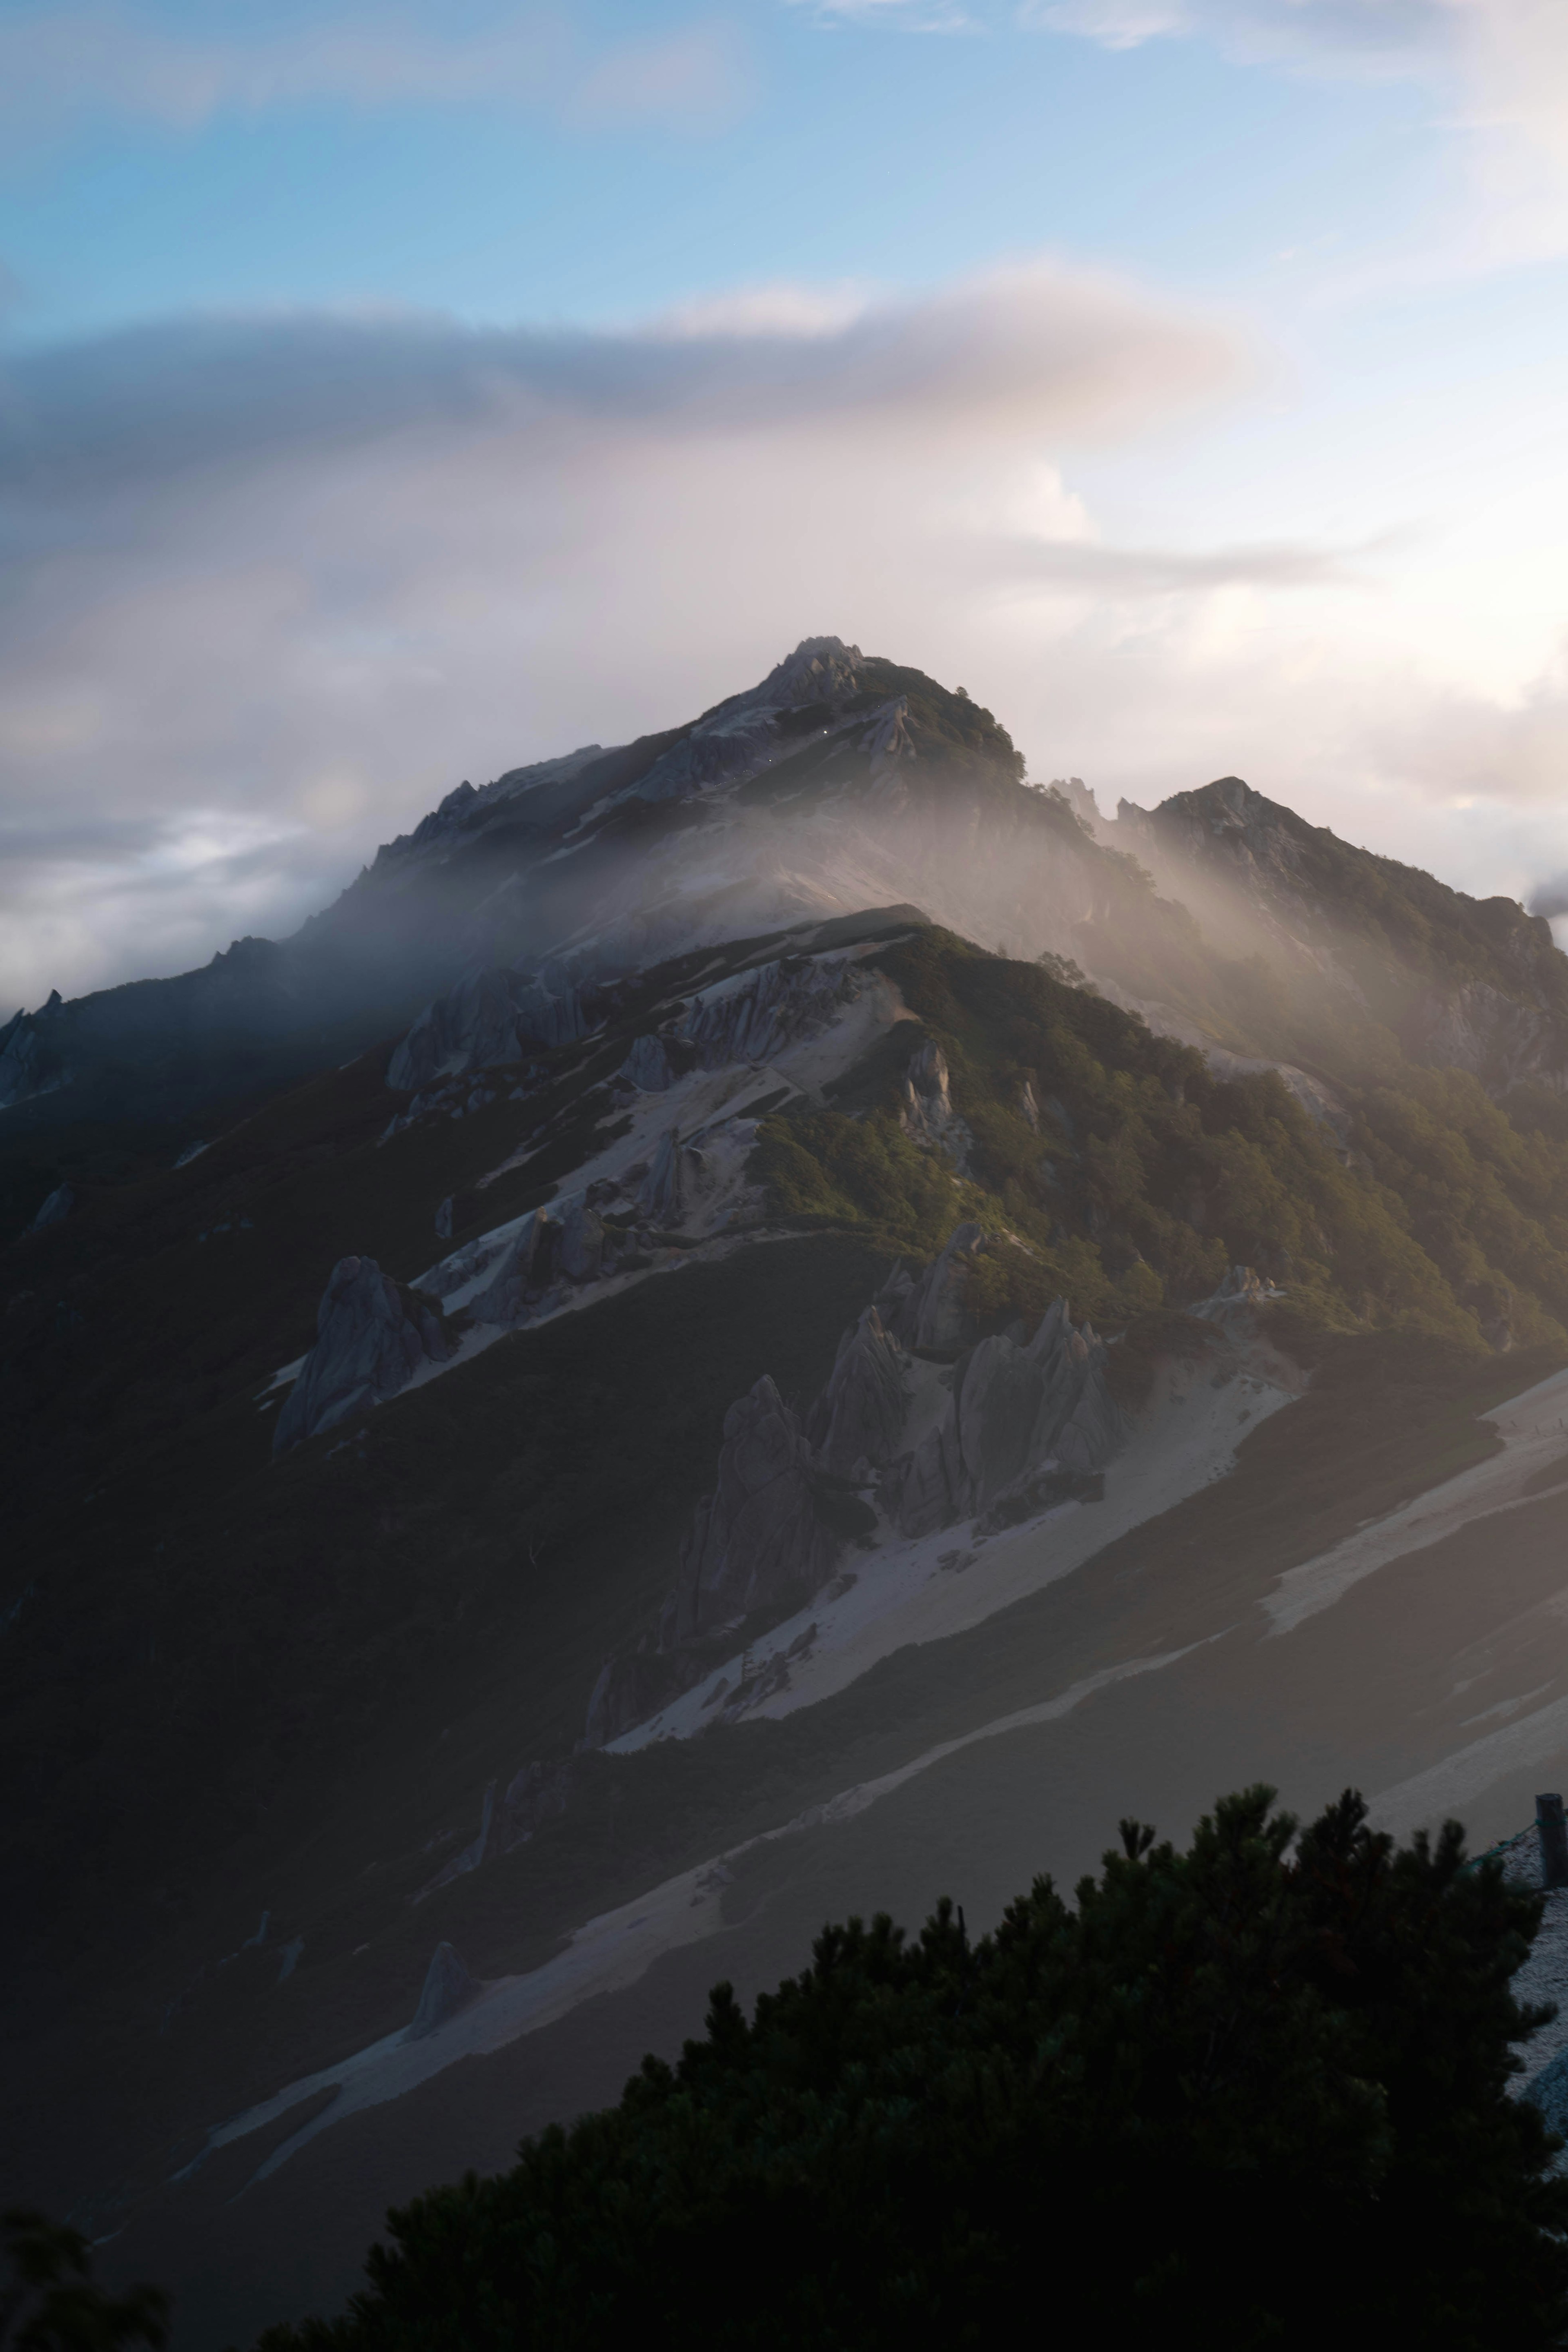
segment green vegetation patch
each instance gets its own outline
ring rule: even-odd
[[[786,1111],[763,1124],[755,1168],[780,1215],[854,1223],[909,1252],[929,1256],[961,1216],[1014,1233],[1028,1249],[984,1255],[973,1274],[971,1300],[989,1326],[1038,1314],[1056,1296],[1112,1328],[1210,1295],[1233,1264],[1248,1264],[1289,1292],[1296,1317],[1311,1330],[1412,1329],[1479,1350],[1506,1328],[1516,1341],[1557,1344],[1568,1335],[1568,1141],[1518,1129],[1470,1078],[1407,1068],[1399,1087],[1369,1087],[1354,1097],[1352,1150],[1310,1118],[1273,1071],[1220,1079],[1196,1051],[1150,1031],[1141,1018],[1038,966],[1007,961],[932,929],[883,951],[877,960],[948,1057],[952,1103],[973,1137],[965,1176],[910,1141],[899,1123],[899,1089],[912,1037],[901,1025],[850,1078],[829,1110]]]

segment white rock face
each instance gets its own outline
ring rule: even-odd
[[[1058,1300],[1026,1347],[1003,1334],[984,1339],[958,1367],[948,1408],[915,1451],[892,1466],[881,1481],[884,1507],[902,1535],[916,1537],[971,1517],[994,1525],[1013,1524],[1108,1465],[1126,1441],[1130,1426],[1105,1385],[1106,1349],[1089,1326],[1073,1328],[1064,1302]]]
[[[949,1066],[940,1045],[926,1038],[912,1055],[902,1087],[900,1117],[904,1131],[921,1148],[941,1150],[961,1173],[964,1170],[973,1138],[967,1124],[956,1114],[951,1099]]]
[[[395,1285],[370,1257],[348,1256],[335,1265],[318,1310],[318,1337],[280,1412],[272,1445],[275,1455],[398,1392],[425,1360],[446,1361],[449,1350],[438,1319],[421,1307],[406,1312]]]
[[[814,1409],[808,1431],[817,1460],[829,1474],[849,1480],[892,1458],[900,1442],[908,1407],[902,1352],[886,1329],[875,1305],[842,1338],[833,1371]]]

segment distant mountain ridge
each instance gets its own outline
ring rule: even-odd
[[[1549,923],[1503,895],[1479,901],[1412,867],[1344,842],[1231,776],[1173,797],[1150,812],[1123,800],[1109,823],[1081,783],[1068,788],[1075,808],[1101,845],[1136,856],[1163,890],[1188,908],[1219,953],[1265,961],[1296,1000],[1289,1008],[1250,998],[1244,1011],[1216,1008],[1212,988],[1190,974],[1191,954],[1167,952],[1164,974],[1183,1009],[1209,1018],[1217,1032],[1240,1018],[1255,1050],[1264,1039],[1295,1043],[1341,1066],[1386,1056],[1391,1046],[1419,1064],[1466,1068],[1496,1093],[1531,1081],[1561,1090],[1568,1081],[1568,959],[1557,949]],[[1125,962],[1125,942],[1107,940],[1100,950],[1105,978]]]

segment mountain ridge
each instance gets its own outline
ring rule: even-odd
[[[240,940],[195,972],[119,987],[16,1015],[0,1034],[0,1134],[50,1129],[73,1118],[220,1118],[224,1102],[288,1082],[363,1046],[468,971],[564,957],[586,975],[613,976],[700,941],[904,899],[959,931],[1070,959],[1162,1025],[1226,1049],[1305,1064],[1337,1060],[1325,1034],[1360,1018],[1359,1055],[1465,1066],[1494,1091],[1525,1082],[1562,1090],[1568,1069],[1568,971],[1545,924],[1503,899],[1476,902],[1418,871],[1341,842],[1233,778],[1106,821],[1083,787],[1025,787],[1019,756],[992,714],[918,673],[822,637],[806,640],[760,683],[684,724],[608,751],[595,745],[449,793],[412,834],[384,845],[353,885],[287,941]],[[1216,995],[1212,963],[1229,937],[1246,962],[1277,966],[1262,998],[1247,979]],[[1324,999],[1314,1021],[1280,1020],[1281,983]],[[685,846],[698,833],[711,870],[695,876]]]

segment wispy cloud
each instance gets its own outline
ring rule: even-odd
[[[12,140],[35,144],[85,119],[131,115],[190,131],[219,116],[331,101],[365,110],[394,105],[482,105],[550,110],[587,125],[641,122],[699,130],[731,121],[745,102],[750,79],[739,36],[729,22],[703,19],[655,37],[594,48],[554,7],[511,5],[471,30],[431,6],[322,9],[304,22],[251,32],[193,31],[129,0],[99,0],[99,5],[25,6],[0,16],[0,123]]]
[[[1202,37],[1215,39],[1234,55],[1256,62],[1294,63],[1342,71],[1401,72],[1441,61],[1454,53],[1464,10],[1505,5],[1505,0],[1020,0],[1016,20],[1026,28],[1077,34],[1112,48],[1128,48],[1162,37]]]
[[[1568,250],[1568,7],[1560,0],[788,0],[810,7],[822,25],[1079,37],[1112,51],[1132,51],[1160,41],[1206,41],[1235,64],[1300,76],[1418,83],[1430,93],[1434,121],[1457,142],[1469,169],[1472,204],[1463,224],[1444,224],[1442,275]],[[1414,275],[1433,275],[1435,254],[1414,264]],[[1397,274],[1412,275],[1410,256]],[[1388,274],[1378,263],[1368,278]]]
[[[1237,62],[1296,72],[1341,77],[1413,79],[1426,85],[1450,133],[1463,142],[1479,208],[1451,244],[1450,261],[1458,268],[1536,257],[1568,247],[1568,10],[1557,0],[1021,0],[1015,20],[1026,29],[1078,35],[1115,50],[1163,38],[1208,39]]]
[[[728,121],[742,110],[750,95],[752,79],[733,26],[714,23],[697,25],[663,37],[626,43],[606,52],[581,76],[573,92],[570,111],[584,123],[611,126],[657,121],[677,126],[706,128]]]
[[[790,5],[805,7],[817,22],[828,27],[859,22],[905,33],[942,35],[973,33],[984,29],[984,15],[963,5],[963,0],[790,0]]]
[[[1121,596],[1160,597],[1237,586],[1279,589],[1368,584],[1358,559],[1369,551],[1363,548],[1338,550],[1288,544],[1259,544],[1193,551],[1110,546],[1079,541],[1013,539],[978,544],[970,554],[994,583],[1024,583]]]

